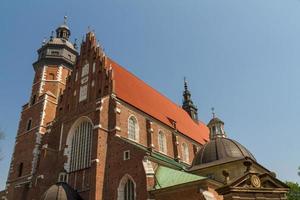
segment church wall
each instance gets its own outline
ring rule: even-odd
[[[140,112],[138,112],[135,110],[131,109],[128,107],[122,104],[119,104],[118,107],[119,108],[121,112],[119,116],[120,116],[119,120],[117,122],[117,126],[119,126],[121,130],[119,133],[119,135],[123,137],[128,138],[128,120],[130,116],[134,116],[137,120],[138,125],[139,129],[139,139],[138,143],[142,144],[143,146],[147,146],[147,136],[146,123],[146,119],[144,115]]]
[[[194,148],[193,146],[194,144],[189,140],[185,137],[180,137],[179,135],[178,140],[178,144],[177,146],[180,157],[182,162],[186,163],[187,164],[191,165],[194,157],[195,156],[195,152],[193,148]],[[183,151],[182,147],[184,143],[188,145],[189,153],[189,157],[188,161],[183,161]]]
[[[108,153],[107,155],[109,159],[107,161],[107,171],[105,175],[105,184],[106,188],[105,193],[104,200],[117,200],[118,194],[118,188],[121,180],[125,175],[129,175],[135,183],[136,187],[136,199],[141,200],[146,200],[148,197],[146,176],[142,161],[143,161],[145,155],[144,151],[138,148],[133,145],[126,142],[116,136],[111,136],[108,143]],[[124,161],[124,152],[129,150],[130,154],[130,159]]]
[[[18,145],[15,148],[15,153],[13,154],[13,158],[14,162],[11,166],[11,170],[9,170],[9,175],[8,180],[9,182],[13,181],[18,181],[24,179],[24,176],[28,177],[30,175],[31,171],[31,163],[33,156],[32,152],[26,150],[30,145],[30,147],[34,146],[35,136],[35,131],[37,130],[31,130],[33,131],[29,132],[25,135],[18,137],[16,141]],[[21,163],[23,163],[23,167],[21,176],[19,176]]]
[[[121,102],[118,106],[119,110],[120,108],[119,120],[117,124],[121,131],[118,134],[123,137],[128,138],[128,121],[129,117],[133,115],[137,119],[139,127],[139,141],[138,143],[143,145],[143,146],[151,148],[155,151],[160,152],[158,142],[158,134],[160,130],[165,134],[166,138],[167,148],[167,153],[162,153],[164,154],[175,159],[177,158],[175,153],[176,149],[174,149],[174,145],[177,146],[179,156],[182,158],[182,144],[185,143],[188,145],[189,151],[189,162],[186,164],[191,164],[196,152],[194,148],[198,147],[198,149],[201,145],[195,142],[187,137],[182,135],[179,132],[177,135],[178,141],[178,145],[174,143],[173,138],[174,130],[144,113],[129,105],[125,103]],[[147,130],[147,120],[150,120],[152,122],[151,127],[153,131],[152,133],[149,133],[149,130]],[[149,138],[148,134],[152,134],[152,138]],[[151,147],[151,142],[153,144]]]
[[[43,109],[43,101],[41,100],[35,104],[22,111],[21,116],[21,117],[18,130],[18,135],[24,134],[29,131],[25,130],[27,129],[27,123],[29,119],[32,119],[31,126],[33,128],[35,128],[39,126],[40,124],[40,120],[41,112]]]
[[[153,138],[154,150],[160,152],[159,149],[158,140],[158,135],[159,131],[161,131],[165,134],[166,138],[167,147],[167,151],[166,155],[168,155],[170,157],[175,158],[174,149],[173,150],[172,133],[173,135],[172,131],[161,124],[156,123],[154,122],[152,126],[153,128]],[[161,152],[161,153],[166,154],[162,152]]]

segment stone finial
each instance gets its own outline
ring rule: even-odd
[[[64,16],[64,25],[68,24],[67,23],[67,16]]]
[[[247,161],[243,161],[245,162],[243,163],[246,168],[245,174],[246,173],[247,173],[251,172],[252,168],[252,161],[248,160],[245,160]]]

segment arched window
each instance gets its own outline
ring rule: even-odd
[[[164,152],[162,153],[167,153],[167,149],[166,138],[165,134],[161,131],[159,131],[158,136],[158,143],[159,151]]]
[[[118,189],[118,200],[135,200],[136,198],[136,192],[135,194],[136,189],[136,185],[133,180],[129,175],[125,175],[121,180]]]
[[[183,161],[188,163],[189,161],[189,152],[188,145],[185,143],[183,143],[182,146],[182,159]]]
[[[138,125],[136,118],[134,116],[130,116],[132,117],[129,117],[128,122],[128,138],[132,140],[137,141],[139,140],[138,135],[139,137],[139,132],[138,134],[139,130]]]
[[[90,166],[91,162],[91,157],[92,137],[92,128],[93,128],[91,123],[87,121],[83,121],[75,128],[71,143],[71,148],[70,167],[70,171],[74,171],[85,168]]]

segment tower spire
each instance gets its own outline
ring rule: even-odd
[[[215,112],[215,108],[213,106],[211,109],[212,113],[212,117],[213,119],[216,118]]]
[[[190,116],[195,122],[198,122],[198,115],[197,110],[198,110],[191,99],[191,94],[189,90],[188,89],[188,85],[186,77],[184,77],[184,85],[183,98],[183,102],[182,107]]]

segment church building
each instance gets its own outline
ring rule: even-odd
[[[207,125],[198,118],[198,111],[193,101],[186,80],[183,89],[183,104],[179,106],[144,82],[108,56],[97,42],[94,32],[88,32],[80,47],[70,42],[71,32],[65,21],[38,50],[38,58],[33,64],[35,74],[29,101],[22,108],[16,139],[5,190],[0,193],[0,198],[4,200],[169,200],[173,199],[184,200],[228,200],[232,199],[247,200],[263,199],[274,200],[284,200],[289,187],[276,178],[275,174],[259,164],[249,150],[235,140],[230,139],[224,129],[224,122],[214,115]]]

